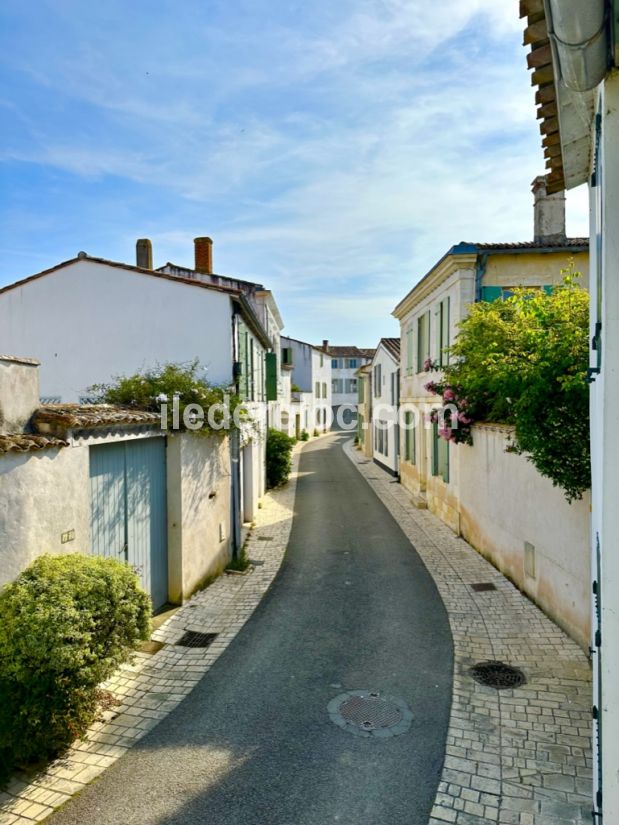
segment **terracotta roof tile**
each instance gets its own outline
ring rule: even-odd
[[[160,422],[160,414],[155,412],[105,405],[53,404],[40,407],[35,413],[32,420],[35,428],[39,431],[64,431],[72,429],[91,429],[107,426],[121,426],[152,425]]]
[[[381,342],[390,354],[398,361],[400,356],[400,338],[382,338]]]
[[[46,449],[65,447],[68,443],[64,440],[53,436],[46,435],[28,434],[9,434],[7,435],[0,435],[0,454],[5,454],[11,452],[24,453]]]

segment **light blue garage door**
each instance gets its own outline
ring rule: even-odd
[[[168,586],[166,465],[164,438],[148,438],[90,447],[91,514],[92,552],[98,555],[124,560],[135,569],[141,580],[142,586],[151,596],[155,611],[167,602]]]

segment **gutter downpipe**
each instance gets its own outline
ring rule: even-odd
[[[237,427],[233,426],[230,430],[231,493],[231,529],[232,559],[236,559],[240,556],[241,544],[241,489],[240,466],[240,433]],[[235,366],[238,362],[238,312],[235,307],[232,316],[232,340],[233,362]],[[235,368],[233,379],[235,392],[239,392],[239,378]]]
[[[559,70],[560,79],[569,90],[582,93],[596,88],[603,80],[611,63],[607,8],[605,0],[556,0],[544,0],[548,32],[554,60]]]

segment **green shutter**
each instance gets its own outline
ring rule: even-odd
[[[407,358],[406,362],[407,370],[407,374],[412,374],[414,369],[413,342],[413,337],[414,331],[412,326],[406,330],[406,342]]]
[[[449,296],[442,301],[441,322],[441,353],[440,364],[445,367],[449,362],[449,355],[447,351],[450,345],[450,339],[449,335],[450,331],[450,298]]]
[[[241,366],[241,371],[239,381],[239,393],[242,400],[248,400],[248,381],[247,358],[247,332],[243,324],[241,323],[238,330],[238,359]]]
[[[481,301],[492,302],[502,298],[503,292],[503,288],[500,286],[483,286],[481,289]]]
[[[266,365],[266,401],[273,401],[277,400],[277,387],[278,383],[277,366],[277,356],[275,352],[270,352],[265,355]]]
[[[544,285],[543,288],[544,292],[548,295],[552,294],[554,290],[554,286],[552,285]]]
[[[438,423],[433,421],[432,431],[433,437],[432,460],[432,475],[436,476],[439,472],[439,456],[438,454],[439,446]]]

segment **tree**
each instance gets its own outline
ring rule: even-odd
[[[482,302],[471,305],[469,315],[460,324],[458,337],[450,350],[451,362],[444,372],[443,380],[427,385],[456,407],[456,412],[447,415],[443,436],[457,442],[471,442],[470,425],[476,421],[511,424],[515,427],[512,449],[527,455],[538,471],[563,489],[569,502],[580,497],[590,486],[589,395],[586,381],[589,353],[589,295],[578,283],[578,276],[571,267],[563,271],[564,281],[550,292],[538,289],[517,289],[512,297],[490,303]]]

